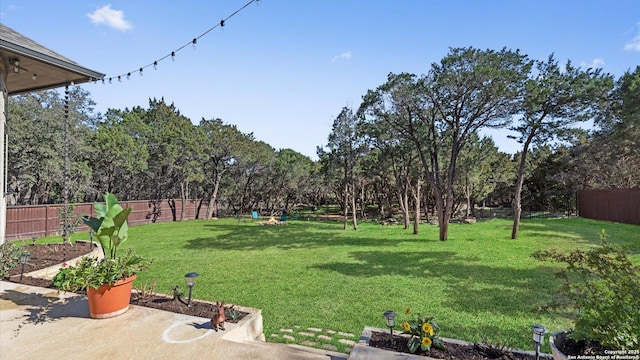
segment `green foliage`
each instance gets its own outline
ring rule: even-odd
[[[444,345],[438,337],[440,327],[433,321],[434,317],[424,317],[418,313],[413,319],[406,320],[402,324],[403,334],[409,334],[410,338],[408,342],[408,347],[411,353],[415,353],[419,348],[423,351],[430,351],[432,346],[443,351],[445,349]],[[412,312],[408,306],[405,310],[405,314],[408,315]]]
[[[69,266],[63,267],[53,279],[54,286],[64,291],[76,291],[84,289],[88,287],[97,288],[104,284],[112,285],[118,281],[127,278],[144,270],[150,266],[151,262],[137,255],[130,249],[122,256],[115,258],[101,259],[90,257],[83,257],[76,266]]]
[[[124,209],[119,204],[115,195],[107,192],[104,196],[105,204],[94,202],[94,209],[97,217],[83,217],[83,222],[95,232],[95,236],[99,241],[106,256],[114,260],[117,255],[117,249],[120,244],[127,240],[128,236],[128,228],[127,219],[132,210],[131,207]]]
[[[24,250],[19,247],[20,246],[16,246],[11,243],[4,243],[0,245],[0,280],[8,277],[9,270],[16,267],[20,264],[20,257]]]
[[[106,257],[102,259],[90,257],[85,257],[75,266],[63,267],[53,279],[54,285],[63,291],[75,291],[89,287],[97,288],[104,284],[112,285],[119,280],[129,277],[138,272],[146,269],[152,262],[136,254],[130,249],[122,256],[117,257],[117,249],[128,237],[127,219],[133,208],[123,209],[118,203],[117,198],[111,193],[104,194],[105,204],[96,202],[94,206],[96,217],[83,217],[83,222],[95,232],[95,236],[100,242]]]
[[[571,336],[577,340],[597,340],[604,346],[614,349],[637,349],[640,344],[640,267],[636,266],[622,249],[608,244],[606,231],[602,230],[600,247],[588,250],[577,249],[567,253],[558,252],[554,249],[537,252],[534,256],[540,260],[552,260],[559,263],[566,264],[566,268],[557,273],[557,277],[562,281],[561,293],[566,296],[577,312],[577,319]]]
[[[75,204],[68,204],[58,209],[58,216],[60,220],[60,227],[62,231],[63,241],[65,244],[71,240],[71,236],[75,233],[81,221],[79,216],[74,216]]]

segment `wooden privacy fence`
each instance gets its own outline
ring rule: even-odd
[[[630,189],[610,189],[588,190],[582,190],[578,192],[578,204],[579,214],[581,217],[630,224],[640,225],[640,188],[632,188]]]
[[[8,206],[6,216],[6,240],[27,239],[61,234],[61,222],[58,212],[65,205],[61,204],[51,204],[49,205],[17,206]],[[132,211],[128,218],[128,224],[132,226],[152,223],[154,208],[153,204],[147,200],[137,201],[118,201],[124,208],[133,207]],[[173,221],[172,211],[167,200],[162,200],[159,204],[159,213],[155,222],[164,222]],[[75,205],[73,220],[78,215],[94,215],[93,203],[80,203]],[[199,200],[188,200],[185,209],[185,219],[195,219]],[[176,214],[176,220],[180,220],[181,200],[175,200]],[[82,224],[78,227],[78,232],[89,231],[88,227]]]

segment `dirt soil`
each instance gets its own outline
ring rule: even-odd
[[[191,307],[187,306],[187,300],[180,296],[175,298],[155,293],[153,287],[147,286],[143,288],[133,290],[130,303],[133,304],[171,312],[206,318],[211,318],[217,313],[215,307],[208,302],[195,299],[192,302]],[[28,245],[24,248],[30,253],[29,262],[25,265],[24,273],[26,273],[62,263],[67,260],[86,255],[92,251],[87,243],[77,243],[73,245],[67,244],[46,244]],[[24,276],[20,282],[21,267],[10,269],[8,281],[46,288],[54,288],[51,280]],[[249,314],[238,310],[233,306],[225,306],[226,323],[236,323]]]
[[[607,349],[601,346],[599,342],[582,340],[576,341],[570,338],[567,333],[562,333],[558,334],[555,339],[555,343],[558,348],[563,354],[568,355],[576,356],[581,355],[605,355]]]
[[[478,360],[482,359],[519,360],[535,360],[535,356],[525,355],[511,352],[507,350],[499,351],[494,347],[489,347],[482,344],[476,344],[473,346],[467,346],[447,343],[445,351],[439,350],[432,347],[430,352],[422,352],[418,349],[415,355],[429,356],[433,358],[451,360]],[[407,344],[409,338],[402,336],[394,335],[392,340],[390,333],[372,332],[369,345],[378,348],[406,353],[410,353]]]

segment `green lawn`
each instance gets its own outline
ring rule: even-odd
[[[156,291],[169,294],[173,285],[179,285],[185,293],[184,275],[192,270],[200,274],[194,289],[194,297],[213,301],[218,300],[263,309],[265,336],[272,342],[271,334],[298,325],[303,329],[313,327],[360,334],[364,326],[384,327],[383,311],[391,309],[399,313],[398,323],[404,319],[403,309],[408,306],[415,311],[435,316],[441,328],[441,336],[479,342],[483,333],[492,342],[506,342],[513,348],[532,349],[530,325],[538,322],[553,331],[570,327],[570,319],[538,309],[552,300],[557,283],[554,279],[555,264],[539,262],[530,256],[535,251],[552,247],[566,250],[598,244],[600,230],[604,228],[610,235],[610,241],[625,247],[634,253],[634,260],[640,262],[640,227],[585,219],[557,219],[523,220],[519,240],[510,240],[511,221],[498,219],[472,224],[451,224],[449,241],[439,242],[437,226],[422,225],[418,237],[398,226],[385,226],[362,222],[358,231],[343,230],[340,222],[293,221],[287,226],[257,226],[255,222],[232,219],[163,223],[132,227],[126,247],[133,247],[140,253],[155,260],[153,267],[138,276],[136,287],[157,280]],[[86,234],[76,234],[74,238],[88,238]],[[345,345],[334,343],[342,349]]]

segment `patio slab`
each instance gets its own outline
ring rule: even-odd
[[[237,324],[227,323],[225,331],[213,331],[208,319],[174,313],[133,305],[125,314],[109,319],[90,319],[86,296],[70,293],[59,293],[55,290],[0,281],[0,359],[149,359],[203,358],[220,359],[346,359],[348,355],[321,350],[254,340],[262,338],[262,316],[259,309]]]

